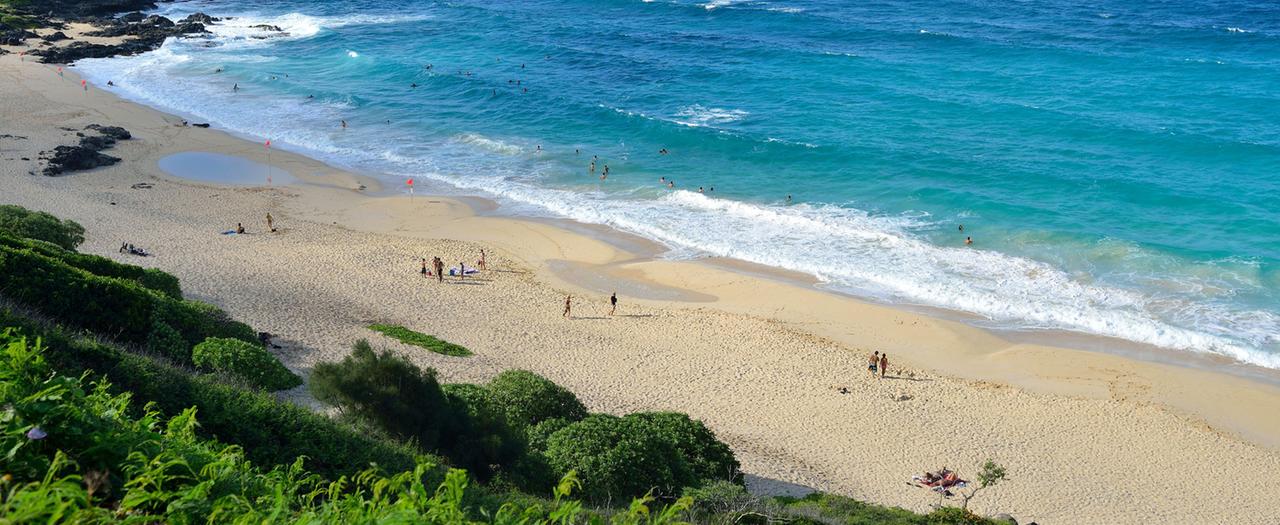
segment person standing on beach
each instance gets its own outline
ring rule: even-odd
[[[887,373],[888,367],[887,353],[880,355],[879,362],[879,374],[881,379],[883,379]]]
[[[477,263],[480,270],[487,270],[486,255],[484,249],[480,249],[480,257]]]
[[[618,301],[617,297],[616,292],[613,292],[610,297],[611,309],[609,313],[610,317],[614,315],[616,311]]]
[[[878,365],[880,359],[878,350],[869,358],[868,370],[872,377],[876,377]]]
[[[427,262],[425,258],[421,258],[421,274],[423,278],[429,277],[429,272],[427,266]]]
[[[465,263],[460,261],[459,264],[459,272],[458,274],[459,280],[464,280],[465,276],[466,269],[465,267]]]
[[[567,295],[564,304],[564,310],[562,316],[566,318],[570,318],[571,312],[571,305],[572,295]]]
[[[277,231],[273,224],[273,218],[269,211],[266,215],[266,220],[269,231],[273,233]]]
[[[438,279],[438,282],[443,283],[444,268],[444,264],[442,260],[438,257],[434,257],[433,261],[434,265],[435,272]]]

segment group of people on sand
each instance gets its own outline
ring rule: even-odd
[[[571,294],[566,296],[564,303],[564,308],[562,316],[566,318],[572,318],[571,312],[573,296]],[[618,303],[618,298],[616,292],[612,292],[610,298],[610,309],[608,313],[609,317],[615,315]]]
[[[883,354],[876,350],[869,358],[868,370],[871,375],[883,379],[887,373],[889,365],[887,357],[887,352]]]
[[[421,258],[421,268],[420,273],[425,279],[433,276],[437,277],[438,282],[443,282],[443,278],[446,274],[443,261],[440,257],[433,257],[430,263],[430,269],[428,266],[428,262],[426,258]],[[487,259],[485,251],[481,249],[479,258],[476,262],[476,267],[472,269],[468,269],[464,262],[459,262],[457,268],[451,269],[447,272],[451,276],[456,276],[459,280],[463,280],[468,273],[474,273],[487,269]]]

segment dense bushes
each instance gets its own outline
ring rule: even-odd
[[[289,389],[302,384],[302,379],[287,369],[260,344],[248,343],[237,339],[219,338],[209,338],[194,347],[192,354],[192,363],[203,370],[225,373],[244,380],[253,385],[271,391]]]
[[[352,427],[293,404],[279,401],[269,395],[245,390],[206,376],[195,376],[176,366],[147,357],[122,352],[113,347],[70,335],[60,329],[45,327],[8,309],[0,308],[0,326],[17,326],[26,336],[42,338],[46,345],[45,356],[57,371],[73,377],[92,370],[95,378],[108,378],[116,390],[131,392],[136,403],[152,403],[163,414],[176,415],[186,408],[196,407],[200,415],[200,434],[243,447],[246,457],[261,465],[289,465],[299,456],[306,456],[309,469],[330,476],[352,474],[375,464],[390,471],[412,469],[418,450]]]
[[[248,326],[230,319],[225,313],[213,306],[193,301],[175,299],[125,279],[97,275],[31,249],[17,249],[7,245],[0,245],[0,292],[10,299],[67,323],[128,342],[147,345],[159,321],[176,330],[186,343],[186,351],[208,337],[227,337],[256,342],[256,334]],[[180,361],[189,362],[189,355],[179,355]]]
[[[584,496],[591,501],[606,501],[623,499],[652,490],[661,497],[674,496],[684,487],[699,484],[684,458],[669,441],[649,432],[634,420],[603,414],[593,414],[556,432],[549,437],[545,456],[553,469],[558,472],[577,471],[586,486]]]
[[[360,340],[355,345],[351,354],[338,363],[320,363],[312,370],[310,389],[317,399],[339,408],[345,416],[367,421],[402,439],[414,439],[424,448],[430,450],[438,446],[442,429],[448,427],[452,414],[432,368],[424,371],[406,360],[386,351],[377,354],[366,340]]]
[[[386,477],[373,469],[332,482],[304,469],[301,460],[264,471],[245,459],[241,449],[197,437],[197,410],[186,410],[164,422],[158,413],[147,411],[140,418],[130,417],[130,398],[64,375],[52,374],[38,350],[6,332],[0,335],[0,403],[7,408],[0,432],[0,448],[8,452],[0,500],[0,517],[12,523],[116,523],[378,523],[389,522],[455,524],[473,520],[465,505],[467,479],[465,471],[451,470],[439,488],[431,491],[434,466],[420,461],[415,468]],[[576,523],[590,520],[581,505],[566,498],[575,483],[571,476],[558,487],[554,500],[544,505],[505,504],[489,518],[496,523]],[[642,499],[609,519],[613,524],[671,524],[688,506],[687,500],[652,513]]]
[[[586,417],[588,411],[572,392],[545,378],[524,370],[509,370],[498,375],[487,385],[487,389],[495,404],[503,409],[511,422],[530,427],[549,419],[558,418],[570,421],[577,421]]]
[[[641,431],[656,435],[672,444],[674,448],[685,460],[697,480],[726,480],[737,483],[742,483],[742,475],[739,469],[740,465],[730,448],[722,442],[700,421],[695,420],[684,414],[672,412],[632,413],[624,418],[632,420],[641,427]]]
[[[84,241],[84,228],[76,222],[69,220],[63,221],[52,215],[44,212],[31,211],[16,205],[0,205],[0,233],[6,233],[15,237],[37,239],[49,242],[71,251]]]
[[[443,433],[439,450],[452,461],[453,465],[465,468],[487,479],[501,472],[508,473],[507,479],[518,486],[524,486],[531,473],[519,472],[519,463],[526,453],[526,444],[523,431],[513,428],[499,407],[492,402],[484,388],[471,384],[451,384],[442,386],[450,413],[449,428]]]
[[[673,496],[686,487],[697,487],[709,481],[724,480],[734,483],[742,483],[739,465],[731,450],[700,422],[680,413],[639,413],[620,417],[594,414],[579,422],[566,424],[555,419],[533,428],[531,440],[542,451],[555,472],[577,471],[589,489],[584,496],[591,500],[625,497],[639,490],[653,488],[660,496]],[[541,428],[548,423],[561,428]]]
[[[435,450],[448,457],[455,466],[467,468],[483,480],[505,471],[513,481],[526,480],[531,477],[513,471],[525,453],[524,433],[512,428],[501,409],[489,400],[487,392],[475,385],[450,385],[445,389],[437,382],[434,369],[421,369],[407,360],[388,351],[375,352],[366,340],[355,343],[352,354],[339,363],[322,363],[313,369],[310,387],[317,399],[335,406],[346,416],[378,427],[401,439],[413,440],[426,450]]]
[[[133,281],[142,286],[176,299],[182,299],[182,292],[177,278],[160,270],[143,268],[137,266],[119,263],[108,258],[89,254],[83,254],[62,248],[52,243],[34,239],[11,237],[0,232],[0,244],[16,249],[29,249],[41,255],[57,259],[73,267],[79,268],[99,276],[112,277]]]

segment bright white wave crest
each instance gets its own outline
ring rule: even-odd
[[[836,288],[878,297],[975,313],[1005,325],[1080,331],[1172,348],[1217,354],[1260,366],[1280,369],[1280,355],[1258,349],[1277,346],[1280,317],[1273,312],[1232,310],[1218,305],[1157,298],[1133,291],[1083,282],[1047,264],[986,250],[933,245],[910,232],[918,219],[878,216],[840,206],[781,206],[726,200],[684,190],[671,191],[659,198],[626,197],[542,186],[508,173],[471,172],[460,175],[440,173],[434,158],[387,149],[386,141],[362,129],[341,132],[332,124],[351,111],[340,103],[271,98],[243,92],[237,95],[205,78],[167,74],[168,69],[189,62],[197,47],[170,41],[156,51],[132,57],[81,61],[76,68],[98,86],[114,78],[118,94],[173,112],[208,121],[221,128],[258,137],[272,137],[273,145],[306,153],[342,166],[376,169],[394,175],[433,179],[580,222],[607,225],[658,240],[678,250],[733,258],[808,273]],[[443,146],[518,156],[521,147],[475,134],[462,134]],[[746,112],[691,106],[687,118],[705,115],[703,121],[743,118]],[[260,22],[278,24],[278,18]]]
[[[518,155],[524,150],[519,146],[473,133],[465,133],[455,137],[456,141],[474,146],[488,151],[505,155]]]
[[[709,107],[695,104],[681,108],[674,116],[673,122],[692,127],[706,127],[738,121],[749,115],[746,111],[735,109],[728,109]]]

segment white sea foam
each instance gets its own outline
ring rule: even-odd
[[[456,141],[484,149],[488,151],[505,155],[517,155],[523,152],[523,148],[519,146],[494,139],[475,133],[465,133],[455,137]]]
[[[735,109],[727,109],[711,107],[705,107],[701,105],[690,105],[682,108],[676,112],[672,121],[684,125],[694,127],[707,127],[739,121],[750,114],[746,111]]]
[[[1247,30],[1237,27],[1228,27],[1225,29],[1229,32],[1236,33],[1251,33],[1252,31]]]

